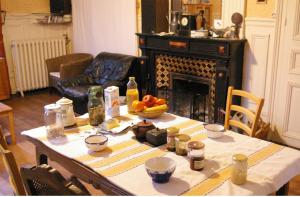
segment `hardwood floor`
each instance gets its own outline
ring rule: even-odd
[[[27,166],[29,167],[35,165],[35,152],[34,147],[31,143],[27,142],[25,138],[21,134],[22,131],[27,130],[44,125],[43,115],[44,111],[43,107],[47,104],[54,103],[61,98],[55,94],[49,94],[48,90],[40,90],[30,93],[26,93],[24,98],[18,96],[14,96],[8,100],[0,101],[12,107],[14,112],[15,128],[17,143],[16,145],[10,145],[9,148],[13,152],[19,166]],[[11,188],[8,180],[8,176],[4,168],[4,165],[2,159],[0,159],[0,196],[5,195],[13,195],[13,192]],[[55,168],[60,172],[66,177],[70,177],[70,174],[56,163],[50,161],[49,164]],[[84,184],[93,195],[103,195],[103,193],[99,190],[94,189],[90,184]],[[4,129],[7,128],[8,121],[0,118],[0,124]]]
[[[17,141],[17,145],[10,145],[9,147],[13,152],[19,166],[27,165],[31,166],[35,164],[35,153],[33,145],[25,140],[26,139],[20,135],[22,131],[30,129],[44,125],[43,116],[43,109],[44,105],[56,102],[60,97],[54,94],[49,94],[48,90],[40,90],[30,93],[26,93],[24,98],[18,96],[14,96],[10,99],[2,102],[12,107],[14,111],[15,121],[15,126]],[[5,172],[4,165],[2,160],[0,160],[0,195],[14,195],[9,184],[8,179],[7,173]],[[300,174],[291,180],[290,184],[289,195],[300,195]],[[57,164],[50,161],[50,165],[57,169],[66,177],[70,177],[70,174]],[[101,191],[94,189],[91,185],[85,184],[89,191],[94,195],[104,195]],[[0,119],[0,125],[3,125],[4,128],[7,128],[8,123],[4,120]]]

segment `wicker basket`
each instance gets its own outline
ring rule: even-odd
[[[142,112],[137,112],[137,115],[143,118],[154,119],[159,117],[168,110],[162,110],[164,111],[149,112],[146,113]]]

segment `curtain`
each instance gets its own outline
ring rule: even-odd
[[[74,52],[86,52],[95,55],[104,51],[108,52],[121,53],[131,55],[136,55],[137,51],[136,24],[136,0],[72,0],[73,30],[73,44]]]

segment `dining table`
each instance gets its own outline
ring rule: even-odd
[[[121,115],[117,118],[126,130],[119,133],[104,133],[108,138],[107,146],[103,151],[93,152],[86,147],[85,138],[100,131],[99,128],[88,125],[65,128],[63,137],[48,140],[45,126],[21,132],[23,136],[35,146],[37,164],[48,164],[48,159],[56,162],[76,177],[111,195],[228,195],[268,195],[277,192],[283,194],[287,192],[289,180],[300,174],[300,151],[285,146],[240,134],[234,131],[226,130],[221,138],[208,138],[203,122],[198,121],[168,113],[164,113],[158,118],[149,120],[157,127],[163,129],[170,127],[176,127],[180,129],[180,133],[189,135],[192,141],[200,141],[205,144],[205,157],[203,170],[199,171],[191,170],[188,156],[181,156],[167,150],[166,145],[155,147],[147,143],[136,140],[130,126],[143,120],[142,117],[132,114],[128,114],[126,106],[120,106]],[[176,168],[168,183],[154,183],[145,170],[145,162],[149,159],[156,157],[167,157],[173,159],[176,164]],[[231,182],[232,158],[234,154],[245,154],[248,158],[247,182],[242,185],[237,185]]]

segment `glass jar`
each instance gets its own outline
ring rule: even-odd
[[[246,156],[242,154],[234,154],[232,158],[232,166],[231,179],[232,183],[239,185],[245,184],[247,179],[247,172],[248,164],[247,160],[248,160],[247,156]]]
[[[205,145],[201,142],[197,141],[193,141],[188,143],[188,154],[190,161],[190,168],[193,170],[197,171],[201,171],[204,167],[204,158],[205,160],[204,153],[204,149]]]
[[[47,135],[48,138],[56,138],[60,137],[64,135],[64,129],[62,116],[61,109],[60,105],[56,104],[50,104],[45,106],[44,107],[44,119]]]
[[[127,85],[126,98],[127,107],[128,109],[128,113],[134,114],[135,112],[132,106],[133,101],[138,100],[139,100],[139,95],[138,86],[135,80],[135,77],[129,77],[129,81]]]
[[[175,127],[171,127],[167,128],[167,149],[170,151],[175,152],[176,148],[175,143],[175,138],[178,134],[179,132],[179,128]]]
[[[184,134],[180,134],[175,137],[176,154],[178,155],[185,156],[187,155],[187,148],[188,140],[189,142],[191,138],[188,135]]]
[[[88,107],[89,119],[90,125],[94,126],[98,126],[100,124],[104,122],[105,118],[105,112],[104,107],[105,109],[103,98],[103,88],[100,86],[93,86],[89,88],[88,93],[88,99],[89,97],[88,103]]]

